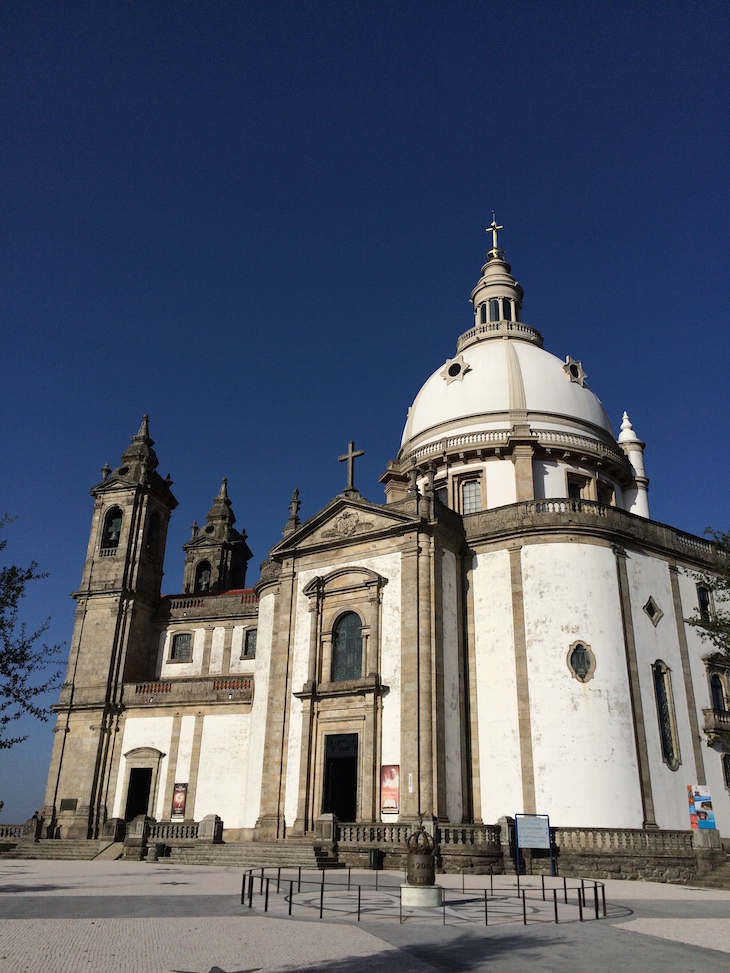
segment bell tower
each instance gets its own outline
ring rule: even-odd
[[[236,521],[227,489],[227,479],[223,478],[220,489],[206,517],[206,526],[199,529],[196,522],[191,528],[192,538],[182,547],[186,555],[183,587],[184,593],[220,593],[245,586],[247,564],[253,554],[246,542],[246,531],[239,532],[233,525]]]
[[[151,636],[151,621],[159,602],[167,531],[171,512],[176,506],[169,475],[164,481],[157,471],[158,463],[145,414],[139,430],[122,456],[121,465],[112,471],[106,463],[100,481],[90,491],[95,500],[88,548],[80,588],[72,595],[77,604],[68,668],[58,704],[54,746],[44,808],[54,833],[58,828],[62,837],[98,837],[107,817],[106,798],[112,766],[119,760],[115,748],[124,682],[143,679],[148,673],[150,655],[155,652]]]

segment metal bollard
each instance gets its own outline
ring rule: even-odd
[[[293,880],[290,880],[289,885],[289,896],[288,911],[288,915],[291,916],[292,912],[293,887]]]
[[[567,881],[565,877],[563,877],[564,895],[564,903],[566,904],[568,903],[567,890]]]
[[[265,896],[264,911],[266,912],[268,911],[269,891],[270,880],[267,876],[266,881]]]
[[[277,872],[277,886],[276,891],[278,895],[280,890],[280,885],[281,867],[278,867]]]
[[[585,891],[585,883],[583,879],[581,879],[581,894],[583,902],[583,903],[584,908],[586,904]]]
[[[320,897],[319,914],[319,918],[322,919],[323,911],[323,907],[324,885],[323,881],[320,890]]]
[[[544,902],[545,900],[545,884],[544,875],[541,875],[542,894],[542,898]]]
[[[602,893],[602,907],[603,915],[605,918],[607,914],[606,909],[605,885],[602,885],[601,889]]]
[[[361,887],[359,884],[358,887],[357,912],[357,921],[360,922],[361,910]]]
[[[260,880],[259,895],[261,895],[263,891],[264,875],[264,868],[261,868],[260,875]]]
[[[299,866],[298,869],[298,894],[301,890],[301,866]]]
[[[485,919],[485,926],[488,926],[488,900],[487,891],[485,888],[484,893],[484,897]]]
[[[583,906],[581,890],[578,888],[578,896],[579,918],[582,923],[584,921],[583,912]]]
[[[443,922],[444,927],[446,923],[445,908],[446,910],[446,901],[445,888],[442,895],[442,904]]]
[[[241,898],[241,905],[243,905],[245,901],[246,885],[246,873],[244,870],[242,879]]]
[[[559,920],[558,919],[557,889],[553,889],[554,909],[555,923],[557,924]]]
[[[598,919],[599,917],[599,910],[598,891],[598,887],[596,882],[594,882],[594,898],[595,914],[595,918]]]
[[[523,925],[527,925],[526,910],[525,890],[523,888],[522,893],[523,921]]]
[[[351,867],[348,867],[348,891],[350,891],[351,883]]]

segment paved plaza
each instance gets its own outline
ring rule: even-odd
[[[289,890],[297,872],[284,872],[276,895],[276,870],[270,870],[268,913],[264,913],[265,893],[258,878],[253,889],[252,908],[241,904],[241,868],[179,866],[166,863],[36,861],[4,860],[0,862],[0,970],[4,973],[265,973],[309,969],[329,973],[483,973],[519,973],[538,970],[559,973],[642,973],[655,970],[664,973],[730,973],[730,892],[643,883],[606,881],[607,917],[596,920],[592,887],[586,897],[585,922],[580,922],[576,891],[570,892],[568,906],[560,896],[559,925],[554,923],[554,900],[548,891],[544,904],[537,880],[529,880],[524,926],[522,899],[496,879],[484,925],[483,890],[489,879],[469,876],[463,892],[461,876],[437,876],[446,889],[446,909],[399,913],[397,888],[401,873],[380,872],[376,891],[374,873],[353,870],[347,890],[348,872],[328,873],[327,881],[341,883],[341,888],[318,889],[316,873],[306,873],[290,904]],[[362,919],[357,923],[358,884]]]

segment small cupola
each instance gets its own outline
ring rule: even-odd
[[[493,221],[486,231],[492,235],[492,246],[486,255],[486,262],[481,270],[481,278],[469,296],[474,308],[474,328],[462,335],[457,346],[459,351],[476,341],[499,336],[519,338],[531,341],[542,347],[542,336],[535,329],[521,324],[522,316],[523,289],[511,274],[511,268],[504,258],[504,250],[498,246],[498,232],[504,228],[497,223],[493,212]]]

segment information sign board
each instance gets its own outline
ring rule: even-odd
[[[549,824],[549,815],[515,814],[515,821],[517,836],[517,842],[520,847],[534,849],[545,849],[549,850],[551,846]]]

